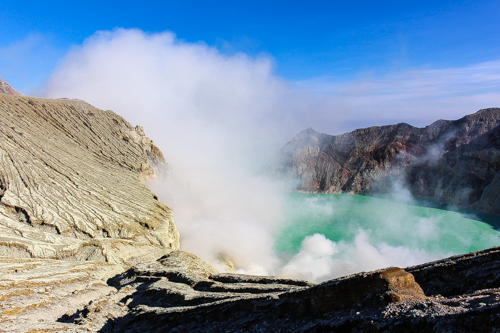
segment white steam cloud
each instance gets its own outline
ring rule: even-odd
[[[321,234],[315,234],[311,236],[307,236],[302,243],[300,252],[293,257],[284,267],[280,274],[286,277],[298,278],[316,282],[323,281],[334,278],[353,273],[378,269],[384,267],[394,266],[405,267],[433,260],[438,258],[438,256],[429,254],[425,251],[421,249],[413,249],[403,246],[392,246],[382,242],[378,244],[372,245],[369,239],[367,231],[360,228],[355,238],[352,242],[341,241],[337,243],[330,240]]]
[[[302,239],[299,251],[293,255],[289,244],[280,239],[278,244],[282,257],[286,263],[280,272],[282,276],[299,278],[317,282],[361,271],[366,271],[391,266],[406,267],[446,257],[455,254],[482,249],[500,244],[500,233],[485,224],[463,218],[458,212],[446,212],[436,209],[414,206],[415,202],[403,187],[394,187],[391,198],[383,199],[354,195],[321,195],[307,196],[293,194],[287,210],[287,217],[279,236],[288,236],[287,242],[297,241],[299,235],[310,235]]]
[[[221,253],[231,257],[236,266],[252,273],[273,273],[277,263],[272,247],[271,231],[280,221],[281,198],[282,188],[259,175],[273,153],[302,126],[298,124],[291,125],[290,113],[297,109],[296,97],[283,81],[272,75],[270,60],[265,57],[253,59],[241,54],[226,56],[202,43],[187,43],[177,40],[172,33],[148,34],[138,30],[121,29],[111,32],[99,32],[69,54],[47,85],[47,96],[78,98],[104,109],[112,109],[134,124],[145,126],[147,135],[153,138],[164,154],[172,169],[170,178],[153,185],[153,190],[173,209],[177,227],[180,231],[182,248],[212,262]]]
[[[203,43],[188,43],[178,39],[170,32],[149,34],[138,30],[118,30],[98,32],[67,54],[46,85],[44,96],[57,98],[62,97],[82,99],[102,109],[111,109],[135,125],[141,125],[161,149],[172,168],[170,177],[151,185],[162,201],[171,206],[181,237],[181,247],[213,263],[222,255],[231,258],[236,267],[247,273],[264,274],[279,274],[319,281],[333,276],[390,265],[406,265],[428,259],[427,253],[391,247],[385,243],[370,244],[365,230],[360,230],[353,243],[333,242],[318,234],[304,239],[301,252],[285,263],[275,254],[273,234],[283,222],[284,188],[281,184],[262,176],[262,171],[275,153],[285,142],[302,129],[311,126],[328,133],[341,133],[345,122],[353,122],[357,110],[367,106],[347,101],[331,89],[319,97],[312,83],[289,84],[272,73],[272,59],[265,56],[253,58],[241,53],[229,56]]]

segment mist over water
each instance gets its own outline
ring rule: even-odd
[[[409,205],[379,198],[358,195],[338,194],[318,194],[290,193],[284,210],[285,221],[275,234],[275,248],[285,265],[279,274],[286,276],[305,279],[317,282],[352,273],[392,266],[405,267],[454,255],[500,245],[500,233],[487,224],[466,218],[461,213],[432,208]]]
[[[116,112],[134,125],[141,125],[161,150],[170,166],[169,176],[148,184],[161,200],[172,208],[176,225],[181,235],[181,248],[197,255],[222,270],[229,269],[219,258],[229,258],[240,273],[279,275],[318,281],[354,272],[392,265],[405,266],[475,249],[480,244],[484,248],[498,244],[498,234],[487,228],[473,228],[464,220],[452,226],[451,219],[458,221],[459,215],[445,219],[433,211],[421,210],[355,196],[318,196],[302,194],[290,194],[290,188],[278,180],[262,175],[279,149],[299,131],[311,126],[320,131],[336,135],[347,131],[343,124],[351,124],[375,119],[389,123],[396,115],[384,113],[388,106],[380,103],[373,107],[371,94],[384,95],[383,91],[375,90],[365,96],[358,82],[336,84],[325,94],[312,93],[308,87],[284,80],[273,73],[273,59],[266,55],[253,57],[240,53],[228,56],[202,42],[188,43],[167,32],[150,34],[137,29],[98,32],[67,54],[43,89],[45,97],[81,98],[99,108]],[[419,98],[420,103],[408,103],[407,93],[413,93],[420,82],[409,80],[410,89],[398,97],[399,104],[389,98],[388,105],[396,106],[398,117],[420,115],[418,121],[425,125],[436,119],[438,110],[461,110],[459,116],[440,114],[442,118],[457,118],[478,109],[460,101],[462,109],[449,107],[447,88],[437,89],[435,98]],[[412,201],[408,191],[397,187],[393,194],[408,203]],[[374,85],[392,91],[406,76],[395,83]],[[407,107],[407,113],[400,113],[402,103]],[[438,98],[442,104],[427,105]],[[420,114],[421,110],[429,110],[427,115]],[[346,89],[356,94],[344,94]],[[368,115],[359,110],[369,110]]]

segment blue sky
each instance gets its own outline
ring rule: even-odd
[[[230,57],[242,52],[252,59],[265,58],[271,62],[271,74],[295,88],[312,91],[318,99],[329,99],[329,105],[342,105],[352,117],[343,121],[350,124],[345,129],[371,124],[378,125],[400,121],[406,121],[416,125],[425,125],[436,117],[455,118],[483,107],[499,106],[500,62],[500,1],[391,1],[166,1],[88,1],[82,2],[5,0],[0,3],[0,76],[24,94],[46,95],[46,84],[66,60],[70,50],[81,49],[97,31],[114,31],[118,28],[137,29],[151,35],[168,31],[174,33],[178,44],[192,45],[200,43]],[[436,115],[436,110],[457,109],[456,113],[446,112]],[[427,110],[427,116],[416,110],[408,108],[410,103],[420,110]],[[322,124],[325,120],[317,118],[317,123]],[[367,119],[365,123],[360,122],[360,118]]]
[[[83,2],[3,0],[0,5],[0,47],[5,50],[30,38],[34,54],[26,54],[27,59],[37,64],[35,72],[48,73],[72,45],[78,44],[98,30],[108,30],[116,27],[137,28],[150,32],[173,31],[179,38],[190,42],[203,41],[228,53],[240,51],[253,55],[263,52],[273,57],[276,74],[294,80],[326,75],[343,76],[355,75],[362,71],[380,71],[427,66],[433,68],[459,66],[498,59],[500,52],[500,1],[218,1],[87,1]],[[8,58],[2,57],[1,69],[8,67]],[[15,71],[7,74],[11,81],[17,81]],[[18,82],[25,90],[31,83]],[[34,57],[47,57],[33,61]]]

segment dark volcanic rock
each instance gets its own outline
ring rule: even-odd
[[[361,129],[338,136],[332,136],[315,132],[310,128],[300,133],[281,150],[281,163],[277,171],[288,177],[299,180],[297,189],[309,192],[367,194],[390,192],[395,182],[404,183],[415,197],[431,199],[439,204],[451,205],[471,208],[500,216],[500,108],[484,109],[455,121],[440,120],[424,128],[417,128],[404,123],[394,125]]]
[[[500,288],[500,247],[480,251],[451,257],[433,262],[407,268],[406,270],[415,276],[415,278],[427,295],[435,295],[439,294],[447,297],[473,293],[478,290],[489,288]]]
[[[499,247],[487,250],[449,258],[423,265],[403,269],[389,268],[372,272],[356,274],[314,285],[304,282],[268,277],[256,277],[232,274],[207,274],[213,270],[196,257],[190,255],[189,264],[183,268],[178,266],[175,259],[185,255],[182,251],[174,251],[173,255],[145,265],[154,269],[145,270],[141,264],[109,281],[119,290],[111,297],[104,297],[94,302],[72,316],[60,320],[81,328],[103,332],[344,332],[496,332],[500,328]],[[172,267],[178,267],[176,277]],[[190,276],[181,280],[178,276]]]

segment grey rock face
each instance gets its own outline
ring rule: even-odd
[[[394,125],[361,129],[342,135],[334,136],[318,133],[311,129],[303,131],[290,141],[281,151],[281,164],[278,168],[278,173],[299,181],[297,189],[310,192],[333,193],[369,194],[390,191],[394,182],[402,182],[414,196],[433,200],[437,203],[472,208],[492,214],[500,215],[499,195],[500,186],[500,108],[483,109],[455,121],[440,120],[424,128],[417,128],[403,123]]]
[[[154,177],[165,170],[166,164],[160,151],[139,126],[134,128],[122,118],[111,111],[101,111],[82,101],[63,99],[58,100],[9,95],[0,95],[0,255],[16,257],[46,258],[72,260],[95,260],[121,264],[126,267],[135,263],[160,257],[166,250],[179,248],[179,236],[174,223],[171,210],[159,200],[141,181]]]

